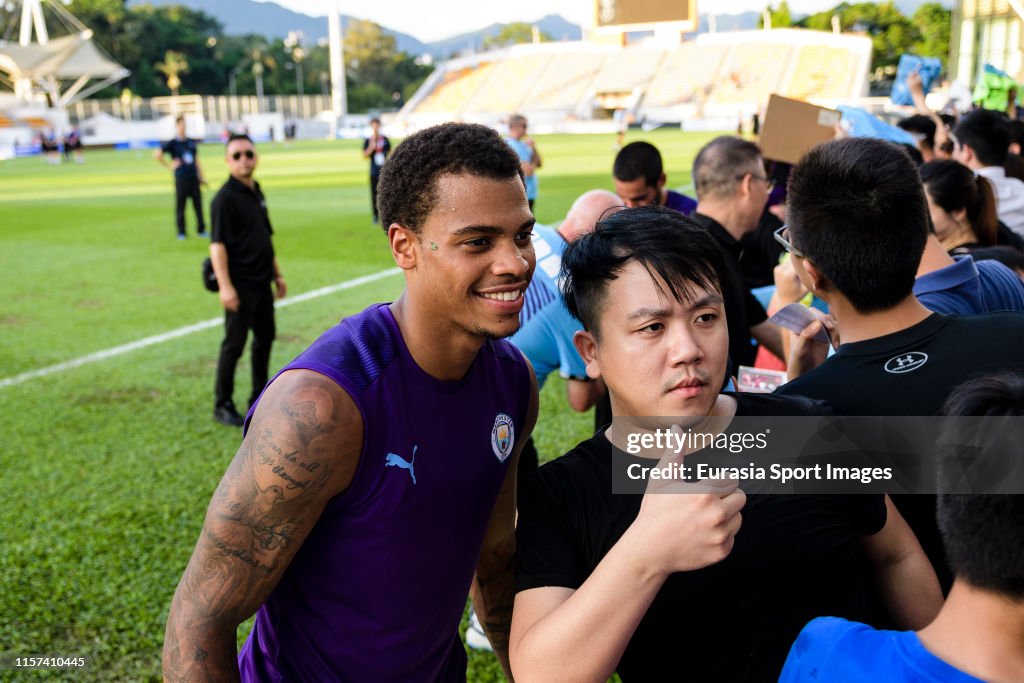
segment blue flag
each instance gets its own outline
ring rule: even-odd
[[[837,108],[842,114],[842,123],[852,137],[870,137],[877,138],[891,142],[916,146],[916,138],[910,133],[883,121],[863,109],[840,104]]]
[[[914,104],[911,94],[907,85],[907,77],[916,70],[922,81],[923,91],[926,95],[941,73],[941,61],[936,58],[924,58],[904,53],[900,58],[897,69],[897,74],[891,92],[891,100],[893,104],[910,106]]]

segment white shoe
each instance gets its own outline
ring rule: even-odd
[[[471,648],[477,650],[493,652],[493,649],[475,613],[471,612],[469,625],[466,632],[466,644]]]

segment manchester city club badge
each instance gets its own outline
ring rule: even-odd
[[[512,452],[515,439],[513,421],[509,414],[500,413],[496,416],[491,436],[492,442],[492,448],[494,453],[500,462],[504,463]]]

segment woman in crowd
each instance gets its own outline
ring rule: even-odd
[[[920,166],[920,173],[925,186],[929,209],[936,234],[944,248],[952,255],[967,254],[976,248],[994,246],[1000,243],[995,197],[990,183],[967,167],[953,160],[935,160]]]

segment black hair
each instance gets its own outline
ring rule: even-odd
[[[920,166],[919,171],[927,193],[934,203],[949,213],[965,209],[967,220],[975,236],[975,242],[981,246],[991,246],[997,243],[998,224],[995,195],[989,182],[962,164],[952,160],[936,160]]]
[[[922,153],[916,146],[905,143],[899,143],[906,153],[909,155],[915,166],[921,166],[924,162],[924,158]]]
[[[720,136],[707,143],[698,153],[693,164],[692,177],[698,198],[715,197],[731,197],[736,193],[736,189],[744,174],[765,172],[760,148],[754,143],[735,136]]]
[[[975,261],[990,260],[998,261],[1020,275],[1024,277],[1024,252],[1009,246],[1001,245],[972,249],[970,254]]]
[[[951,131],[957,122],[957,118],[954,115],[940,112],[939,117],[947,131]],[[950,157],[954,151],[955,146],[948,133],[943,141],[937,149]]]
[[[378,116],[374,116],[369,119],[369,123],[376,123],[380,124],[381,120]]]
[[[1008,123],[1010,135],[1010,143],[1015,143],[1024,147],[1024,121],[1017,119],[1009,119]]]
[[[1003,113],[991,110],[979,109],[964,116],[953,130],[954,137],[963,145],[969,146],[980,163],[984,166],[1004,166],[1011,138],[1009,120]]]
[[[498,180],[522,178],[519,158],[508,144],[493,129],[478,124],[446,123],[422,130],[412,135],[399,144],[382,169],[378,187],[377,206],[385,233],[391,224],[398,223],[418,233],[423,223],[433,210],[437,200],[437,181],[441,176],[449,174],[467,174]]]
[[[1024,495],[970,494],[939,493],[937,504],[937,518],[949,564],[955,575],[973,587],[997,593],[1017,601],[1024,601]],[[1012,467],[1017,468],[1015,479],[1020,477],[1019,444],[1020,423],[1024,413],[1024,376],[1016,372],[1005,372],[968,381],[953,391],[945,402],[943,413],[948,416],[990,418],[984,421],[952,420],[946,424],[938,448],[940,474],[952,480],[976,463],[978,458],[1005,460]],[[993,429],[993,422],[1003,423],[1004,429]]]
[[[232,142],[241,140],[246,141],[254,145],[253,141],[249,135],[244,133],[231,133],[226,142],[226,147],[230,145]]]
[[[919,114],[902,119],[897,123],[898,127],[915,135],[921,142],[923,147],[930,150],[934,148],[935,143],[936,127],[935,121],[931,117]]]
[[[1012,152],[1008,152],[1004,165],[1004,171],[1007,177],[1024,180],[1024,159],[1018,154]]]
[[[929,232],[930,219],[923,187],[912,160],[900,146],[874,138],[856,137],[824,143],[808,152],[792,173],[788,189],[788,222],[792,243],[861,314],[884,311],[897,305],[910,295]]]
[[[638,141],[625,145],[616,155],[613,166],[613,177],[622,182],[630,182],[642,177],[647,187],[657,187],[663,172],[663,161],[659,151],[653,144],[642,141]]]
[[[692,220],[671,209],[658,206],[647,206],[642,208],[623,209],[598,222],[594,231],[571,243],[563,254],[561,273],[564,300],[570,313],[595,335],[599,335],[598,323],[608,285],[629,261],[640,262],[656,281],[660,278],[677,302],[694,298],[693,286],[722,293],[723,258],[710,234]]]

